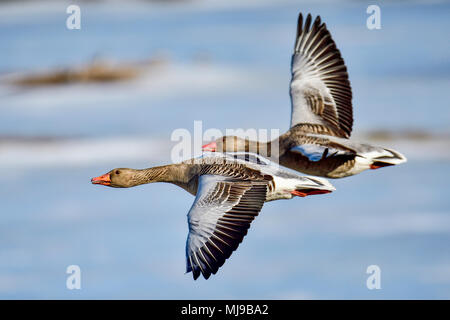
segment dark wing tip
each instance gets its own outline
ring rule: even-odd
[[[192,269],[193,279],[196,280],[197,280],[200,275],[200,273],[199,268],[194,268]]]
[[[312,17],[310,13],[309,12],[305,22],[305,28],[304,28],[307,33],[310,29],[311,21],[312,21]]]
[[[299,47],[298,46],[298,41],[299,43],[300,39],[304,33],[308,33],[311,29],[311,25],[314,30],[320,29],[318,28],[321,27],[321,18],[319,14],[315,19],[313,23],[312,22],[312,17],[311,13],[308,13],[304,22],[303,15],[300,11],[298,18],[297,25],[297,31],[296,35],[295,48]]]
[[[318,28],[319,27],[321,23],[321,19],[320,15],[318,15],[315,20],[314,22],[314,26],[315,24]]]
[[[197,253],[189,257],[194,257],[187,260],[191,261],[192,260],[189,264],[187,268],[187,273],[192,271],[193,277],[196,281],[201,274],[207,280],[212,275],[210,274],[215,274],[220,266],[223,265],[224,261],[220,263],[213,263],[209,256],[207,257],[200,255],[198,250]]]
[[[297,25],[296,41],[296,43],[298,39],[302,32],[303,22],[303,17],[302,13],[299,13]]]

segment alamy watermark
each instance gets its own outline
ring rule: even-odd
[[[77,289],[81,289],[81,270],[79,266],[77,265],[69,265],[66,270],[66,273],[70,275],[66,278],[66,288],[70,290]]]
[[[69,5],[66,10],[66,13],[70,15],[68,17],[66,20],[66,25],[67,29],[72,30],[77,29],[75,30],[80,30],[81,28],[81,10],[79,6],[77,5]]]
[[[371,275],[366,279],[366,285],[369,290],[377,289],[381,289],[381,270],[379,266],[377,265],[371,265],[367,267],[366,272],[366,273]]]
[[[377,5],[369,5],[366,10],[366,13],[370,15],[367,19],[366,21],[366,25],[369,30],[380,29],[381,29],[381,10],[379,6]]]

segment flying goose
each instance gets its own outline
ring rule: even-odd
[[[253,141],[232,136],[225,136],[203,146],[203,151],[217,151],[221,152],[242,151],[256,152],[269,157],[282,165],[298,171],[313,175],[331,178],[340,178],[357,174],[367,169],[376,169],[406,162],[406,157],[394,150],[356,142],[349,140],[353,126],[352,92],[345,64],[325,24],[321,22],[319,15],[311,25],[312,19],[309,13],[304,23],[301,12],[298,19],[296,40],[291,65],[292,77],[290,85],[291,107],[291,125],[289,130],[274,141],[266,142]],[[279,153],[270,152],[278,145]]]
[[[256,154],[242,153],[229,154],[213,153],[204,153],[203,156],[176,164],[167,165],[140,170],[125,168],[114,169],[103,175],[93,178],[92,183],[111,187],[124,188],[155,182],[165,182],[172,183],[184,189],[196,197],[188,213],[189,232],[186,245],[186,272],[192,272],[195,281],[201,273],[206,280],[220,268],[242,241],[254,218],[259,214],[264,202],[282,199],[290,199],[296,196],[303,197],[308,195],[329,193],[335,189],[328,181],[322,178],[300,176],[282,169],[272,162]]]

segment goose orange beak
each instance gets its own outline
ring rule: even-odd
[[[111,184],[110,174],[108,173],[103,175],[102,175],[98,177],[92,178],[91,181],[92,184],[99,184],[103,185],[108,186]]]
[[[202,150],[205,151],[215,152],[217,147],[216,142],[213,142],[206,144],[202,146]]]

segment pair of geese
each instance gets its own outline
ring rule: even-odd
[[[349,141],[353,123],[352,106],[352,93],[345,64],[326,26],[318,16],[313,23],[310,13],[305,20],[300,12],[298,21],[296,41],[291,65],[292,75],[290,90],[292,109],[290,129],[275,141],[265,142],[251,141],[236,137],[226,136],[203,146],[203,156],[179,163],[139,170],[124,168],[119,168],[92,179],[91,183],[114,187],[129,187],[156,182],[167,182],[177,185],[196,197],[188,215],[189,232],[186,247],[187,272],[192,272],[194,280],[202,274],[205,279],[216,273],[242,241],[255,217],[259,214],[264,202],[327,193],[336,190],[325,178],[301,176],[274,164],[273,159],[283,166],[311,175],[332,178],[340,178],[357,174],[365,170],[400,164],[407,160],[404,156],[393,150]],[[259,154],[261,149],[271,153],[272,146],[278,146],[278,157],[268,159]]]

